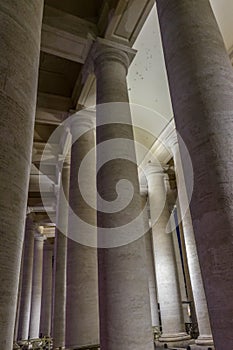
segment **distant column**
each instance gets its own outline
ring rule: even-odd
[[[24,244],[24,249],[22,267],[22,284],[20,306],[19,322],[18,335],[18,339],[28,339],[29,331],[29,327],[31,307],[32,284],[33,268],[34,246],[34,237],[36,230],[36,223],[34,223],[32,217],[28,214],[26,221],[25,233]]]
[[[201,273],[197,251],[191,216],[189,211],[183,171],[181,161],[176,133],[174,132],[170,137],[168,141],[171,151],[173,156],[177,180],[180,208],[180,212],[182,220],[182,224],[184,237],[185,247],[187,255],[187,259],[192,289],[197,319],[199,331],[199,336],[195,343],[202,345],[212,345],[213,341],[210,324],[208,311],[205,293]]]
[[[42,282],[42,298],[41,305],[40,328],[40,332],[38,332],[44,336],[51,336],[51,328],[52,306],[52,274],[53,276],[52,268],[53,248],[53,244],[52,244],[47,241],[45,241],[43,249],[43,259]]]
[[[65,340],[66,318],[66,286],[67,252],[68,212],[69,206],[69,189],[70,167],[69,161],[62,164],[60,184],[57,207],[56,229],[55,234],[55,245],[54,268],[54,287],[53,332],[53,344],[55,349],[65,347]]]
[[[99,343],[99,324],[98,301],[98,282],[97,259],[97,251],[96,246],[93,247],[88,245],[88,238],[85,240],[89,233],[88,224],[93,228],[93,235],[96,235],[96,210],[87,203],[88,199],[84,197],[84,193],[92,200],[96,198],[96,194],[95,139],[95,112],[87,111],[83,110],[72,116],[70,127],[70,131],[72,135],[69,202],[70,206],[69,215],[68,233],[67,248],[67,292],[66,315],[66,347],[73,348],[80,346],[94,345]],[[93,151],[92,156],[89,160],[86,166],[84,175],[80,173],[85,157],[91,149]],[[96,237],[93,237],[94,242],[96,243]],[[84,242],[81,240],[84,236]]]
[[[172,232],[167,232],[166,229],[169,221],[170,215],[167,205],[166,199],[165,182],[163,169],[158,164],[149,163],[145,169],[145,173],[147,177],[148,185],[148,192],[150,207],[152,227],[153,237],[153,246],[155,261],[155,267],[158,291],[158,296],[160,308],[162,327],[162,335],[159,340],[162,342],[176,342],[186,340],[190,338],[185,331],[182,308],[181,305],[181,300],[175,256],[172,236]],[[161,212],[159,212],[159,208],[161,208]]]
[[[29,338],[38,338],[39,336],[40,320],[41,308],[42,286],[42,277],[43,257],[43,253],[44,237],[38,234],[35,236],[34,247],[34,251],[33,272],[32,285],[31,308],[30,320],[29,333]]]
[[[152,244],[152,233],[151,229],[146,233],[145,238],[146,247],[147,259],[147,267],[148,275],[149,291],[150,301],[151,313],[152,327],[155,333],[159,330],[160,326],[158,307],[157,293],[156,286],[155,272],[155,268]]]

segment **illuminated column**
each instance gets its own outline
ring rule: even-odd
[[[152,243],[152,233],[151,228],[147,233],[145,237],[146,248],[147,258],[147,265],[148,279],[149,287],[150,305],[151,311],[152,327],[156,333],[160,326],[158,308],[157,292],[156,288],[155,269],[153,252]]]
[[[94,345],[99,343],[99,325],[98,302],[98,283],[97,260],[96,237],[96,210],[90,206],[89,198],[95,205],[96,192],[95,139],[95,112],[87,111],[84,110],[79,112],[71,117],[70,130],[72,137],[70,176],[70,182],[69,201],[70,205],[68,230],[67,253],[67,296],[66,319],[66,347],[72,349],[81,346]],[[92,150],[93,152],[85,166],[84,157]],[[93,237],[88,239],[89,232],[88,225],[93,228]],[[83,165],[85,169],[82,175],[81,169]],[[94,248],[90,243],[94,241]],[[88,198],[84,197],[85,193]]]
[[[23,267],[23,263],[24,249],[23,250],[21,262],[20,273],[19,285],[18,290],[17,308],[16,313],[15,325],[14,332],[14,341],[15,343],[18,339],[19,324],[20,312],[21,297],[22,291],[22,280],[23,270],[22,272]]]
[[[40,320],[41,308],[42,286],[42,277],[43,257],[43,253],[44,237],[38,234],[36,234],[34,242],[34,254],[33,269],[32,284],[31,307],[30,321],[29,332],[29,338],[38,338],[39,336]]]
[[[201,345],[212,345],[213,343],[206,299],[197,251],[194,233],[193,230],[192,221],[187,200],[187,197],[183,172],[182,168],[177,137],[175,131],[173,133],[167,141],[171,150],[173,156],[176,173],[178,191],[182,223],[188,266],[190,276],[193,295],[199,331],[199,336],[195,343]]]
[[[160,308],[162,327],[162,335],[159,340],[162,342],[178,342],[189,339],[189,337],[185,331],[184,325],[183,314],[181,304],[181,300],[175,256],[173,243],[172,232],[168,232],[167,226],[169,221],[170,215],[167,204],[164,174],[163,169],[158,164],[149,163],[145,169],[145,173],[147,177],[148,187],[148,192],[150,207],[152,231],[153,235],[153,246],[158,293],[158,297]]]
[[[55,233],[55,245],[54,268],[54,288],[53,333],[53,345],[55,349],[65,347],[65,340],[66,318],[66,278],[67,256],[67,240],[68,220],[69,198],[69,189],[70,167],[69,160],[66,160],[62,165],[58,198],[57,209],[57,217],[56,219],[57,225]]]
[[[40,334],[42,334],[42,336],[51,336],[51,328],[52,306],[52,277],[53,273],[52,268],[53,248],[53,244],[52,244],[47,241],[44,243],[43,252],[43,259],[42,282],[42,296],[41,305],[40,328]]]
[[[34,223],[32,217],[28,214],[26,221],[25,233],[24,244],[24,249],[22,267],[22,283],[23,287],[21,291],[20,309],[19,320],[18,339],[28,339],[29,332],[29,328],[31,305],[32,282],[33,270],[34,243],[34,237],[36,230],[36,223]]]
[[[147,198],[148,192],[146,181],[146,177],[145,177],[142,172],[139,176],[140,186],[140,191],[142,199],[142,206],[146,206],[147,210],[144,217],[145,222],[145,226],[148,226],[148,231],[145,235],[146,256],[149,291],[150,305],[152,327],[155,334],[159,331],[160,327],[159,314],[158,307],[157,290],[156,286],[155,269],[153,249],[152,238],[152,231],[150,227],[149,212],[149,206],[147,202]]]

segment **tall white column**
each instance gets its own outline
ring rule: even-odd
[[[55,235],[55,245],[54,268],[54,288],[53,321],[53,345],[55,349],[65,347],[66,311],[66,280],[67,258],[67,239],[68,221],[69,189],[70,167],[69,161],[62,163],[62,167],[61,171],[60,182],[57,207],[56,228]]]
[[[14,335],[14,342],[17,342],[18,338],[19,323],[20,313],[21,296],[22,292],[22,287],[23,269],[23,265],[24,247],[23,249],[22,258],[21,260],[20,275],[18,291],[17,305],[16,314],[15,322]]]
[[[140,186],[140,190],[142,201],[142,206],[146,206],[147,210],[144,216],[145,224],[148,228],[148,232],[145,235],[146,256],[147,268],[148,280],[149,290],[150,306],[151,316],[152,328],[157,338],[156,333],[160,332],[160,326],[158,306],[157,291],[156,281],[155,274],[155,269],[153,249],[152,238],[152,231],[150,227],[149,211],[148,198],[148,191],[146,183],[146,178],[141,178],[142,174],[139,175]]]
[[[177,269],[178,277],[178,281],[180,290],[182,309],[183,311],[184,323],[190,323],[191,320],[188,314],[187,294],[187,290],[185,282],[185,277],[183,259],[183,254],[180,243],[180,238],[178,241],[178,234],[175,222],[174,211],[175,213],[175,203],[177,194],[177,190],[174,187],[175,173],[170,168],[167,172],[165,176],[165,186],[167,194],[167,198],[168,206],[170,214],[170,219],[172,231],[172,235],[175,258]]]
[[[34,250],[33,271],[32,284],[31,307],[30,319],[29,334],[30,339],[39,337],[40,320],[41,308],[42,286],[42,279],[43,257],[43,253],[44,237],[36,233],[34,241]]]
[[[151,313],[152,327],[155,333],[159,330],[160,326],[158,307],[157,292],[155,274],[155,269],[153,252],[152,243],[152,231],[150,230],[146,233],[145,237],[146,251],[147,261],[147,265],[148,279],[149,289],[150,305]]]
[[[199,331],[199,336],[195,343],[201,345],[212,345],[213,341],[210,324],[207,305],[205,293],[202,278],[193,229],[191,216],[190,214],[187,196],[183,171],[180,157],[179,146],[175,130],[168,140],[169,146],[173,156],[176,174],[178,191],[178,195],[180,207],[180,212],[182,220],[183,231],[189,271],[190,276],[197,319]]]
[[[24,249],[22,267],[22,285],[23,287],[21,291],[20,309],[19,320],[18,339],[28,339],[29,332],[29,328],[31,305],[32,282],[33,270],[34,244],[34,237],[36,230],[36,223],[33,222],[33,218],[28,214],[26,221],[25,233],[24,244]]]
[[[194,177],[194,188],[190,208],[203,281],[208,307],[215,348],[229,350],[233,349],[233,300],[232,296],[233,274],[233,241],[232,237],[233,225],[233,201],[232,190],[233,186],[232,167],[232,151],[233,147],[232,128],[233,93],[233,72],[231,63],[209,1],[191,1],[181,0],[177,1],[163,0],[156,1],[170,89],[177,130],[186,145],[192,161]],[[190,174],[184,168],[185,183],[189,182]],[[185,163],[185,154],[184,149],[180,148],[183,166]]]
[[[0,349],[11,349],[13,342],[14,328],[16,312],[18,286],[20,271],[20,264],[22,253],[29,179],[33,138],[33,130],[35,115],[39,61],[41,28],[43,7],[43,0],[30,1],[2,0],[0,6],[0,29],[1,37],[0,48],[1,52],[0,65],[0,155],[0,220],[1,224],[0,233],[0,268],[1,284],[0,303],[1,307],[0,316]]]
[[[189,313],[190,304],[187,302],[189,302],[188,295],[188,287],[187,285],[189,281],[187,279],[185,272],[185,265],[184,254],[181,243],[181,238],[179,233],[179,239],[178,237],[178,233],[176,227],[174,215],[174,210],[177,210],[174,208],[170,213],[170,219],[172,223],[172,227],[174,228],[172,232],[173,243],[175,255],[176,264],[177,268],[180,291],[182,307],[184,320],[184,323],[191,323],[191,319]]]
[[[114,45],[105,40],[98,39],[93,50],[94,66],[97,84],[97,166],[101,167],[98,172],[97,182],[99,197],[97,202],[98,208],[98,242],[100,246],[98,252],[99,282],[100,332],[100,344],[102,350],[117,350],[121,349],[130,350],[152,350],[153,346],[147,273],[146,266],[145,239],[137,237],[132,243],[127,243],[129,238],[133,238],[136,232],[144,234],[143,220],[139,221],[137,225],[132,225],[121,233],[124,242],[112,248],[112,244],[119,237],[111,237],[113,231],[131,222],[140,215],[142,210],[138,179],[136,159],[133,138],[132,121],[128,101],[128,91],[126,79],[129,63],[129,57],[134,56],[135,52],[127,47]],[[130,204],[123,210],[113,210],[113,203],[117,197],[116,185],[121,180],[132,183],[133,189],[133,199],[131,186],[121,186],[120,196],[122,200],[129,200]],[[110,206],[114,213],[107,213],[103,207],[107,201]],[[108,154],[111,158],[110,162],[105,161]],[[130,161],[121,159],[129,156]],[[105,236],[102,232],[107,232]]]
[[[88,245],[88,238],[85,243],[85,236],[88,237],[88,225],[93,226],[93,235],[96,235],[96,210],[90,206],[90,202],[83,196],[86,195],[93,201],[96,197],[96,187],[95,182],[96,178],[95,155],[95,112],[87,111],[81,111],[72,117],[70,131],[72,135],[72,141],[70,175],[70,184],[69,201],[70,205],[68,230],[67,253],[67,286],[66,321],[66,347],[70,349],[80,346],[94,345],[99,343],[99,325],[98,302],[98,283],[97,260],[97,251],[96,246],[93,247]],[[93,154],[84,166],[84,157],[93,149]],[[85,166],[85,171],[81,175],[81,167]],[[93,238],[96,244],[96,237]],[[81,238],[84,237],[84,242]]]
[[[184,270],[186,283],[187,293],[190,308],[191,316],[191,321],[193,325],[194,329],[193,330],[195,333],[196,336],[198,331],[196,314],[191,284],[189,269],[188,270],[187,254],[185,246],[183,230],[182,224],[179,217],[179,209],[178,211],[176,207],[177,220],[179,223],[179,227],[181,243],[182,250],[183,256]]]
[[[151,216],[151,221],[153,236],[153,246],[155,261],[155,267],[160,308],[162,327],[162,335],[159,340],[162,342],[178,342],[189,339],[189,337],[185,331],[178,278],[172,235],[172,232],[168,232],[169,230],[168,224],[170,215],[167,205],[164,174],[163,170],[160,165],[149,163],[148,164],[145,170],[148,184],[148,192]]]
[[[42,296],[41,305],[40,328],[40,332],[38,332],[44,336],[51,336],[51,329],[52,307],[52,277],[53,273],[52,268],[53,250],[54,246],[50,243],[47,240],[44,244],[43,251],[43,258],[42,281]]]

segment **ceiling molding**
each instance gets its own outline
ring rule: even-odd
[[[39,92],[37,98],[37,106],[40,110],[49,111],[47,112],[52,111],[69,112],[69,110],[74,107],[73,106],[72,99],[67,97],[44,93]]]
[[[158,161],[162,166],[165,166],[171,158],[171,154],[170,150],[168,146],[168,141],[176,132],[175,123],[174,119],[172,119],[161,133],[152,146],[139,166],[139,172],[141,171],[140,169],[144,169],[148,162],[151,161],[151,156],[153,155]]]
[[[84,64],[88,53],[92,44],[92,40],[83,39],[67,32],[61,30],[48,25],[43,24],[42,28],[41,39],[41,51],[51,54],[76,62]]]
[[[53,27],[69,33],[81,38],[86,39],[92,37],[98,36],[98,30],[97,25],[93,23],[86,20],[70,14],[61,10],[56,9],[52,7],[45,5],[44,10],[43,20],[43,24],[46,24]]]
[[[36,116],[35,123],[40,124],[49,125],[53,125],[57,126],[61,124],[69,115],[69,112],[62,112],[56,111],[56,113],[46,112],[45,110],[38,108],[36,110]]]
[[[61,57],[75,62],[84,63],[85,61],[93,41],[97,37],[98,31],[97,26],[94,24],[72,15],[66,13],[48,6],[45,6],[42,29],[41,40],[41,51]]]
[[[132,47],[136,39],[144,24],[147,17],[155,3],[154,0],[120,0],[113,16],[109,24],[105,33],[105,38]]]

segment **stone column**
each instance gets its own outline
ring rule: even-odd
[[[53,344],[54,348],[65,348],[66,308],[66,277],[67,255],[67,240],[68,218],[69,190],[70,166],[69,162],[62,164],[59,193],[58,197],[56,225],[55,238],[55,246],[54,269],[54,283],[53,330]]]
[[[157,0],[157,6],[172,101],[177,129],[188,149],[192,162],[194,174],[194,190],[190,206],[197,249],[207,301],[212,331],[216,350],[221,350],[223,346],[227,350],[233,349],[233,300],[232,296],[233,274],[233,246],[232,231],[233,227],[232,164],[232,151],[233,147],[232,128],[233,93],[233,73],[232,66],[227,53],[215,18],[210,5],[209,1],[191,1],[181,0],[177,1],[163,0]],[[184,150],[181,148],[181,156],[186,184],[190,176],[185,170],[185,163]]]
[[[41,308],[42,285],[42,277],[43,257],[43,253],[44,237],[38,234],[36,234],[34,242],[34,252],[33,271],[32,284],[31,307],[30,322],[29,331],[29,335],[30,339],[39,337],[40,320]]]
[[[130,60],[136,52],[124,46],[111,45],[108,41],[98,39],[93,49],[94,65],[97,84],[97,167],[100,167],[97,178],[98,192],[100,197],[97,202],[98,208],[98,236],[99,296],[100,318],[100,344],[102,350],[134,349],[141,350],[152,350],[153,348],[147,273],[146,268],[146,261],[143,219],[140,215],[142,210],[141,196],[140,196],[131,117],[128,101],[128,93],[126,77]],[[118,196],[116,189],[119,182],[120,188],[119,199],[118,203],[129,201],[129,205],[124,206],[123,210],[115,210],[113,203]],[[105,160],[110,156],[110,161]],[[104,205],[108,205],[105,211]],[[134,218],[136,223],[132,224]],[[134,187],[129,186],[128,182]],[[118,242],[121,236],[122,240]]]
[[[164,173],[160,165],[149,163],[148,164],[145,171],[147,177],[149,202],[150,203],[151,221],[153,237],[153,247],[155,259],[155,267],[158,291],[158,296],[160,308],[162,327],[162,335],[159,340],[162,342],[178,342],[189,339],[189,337],[185,331],[178,278],[177,268],[175,258],[172,234],[169,230],[168,224],[170,216],[167,204],[166,197]]]
[[[28,214],[26,221],[25,235],[24,242],[24,251],[22,263],[22,283],[23,287],[21,290],[20,311],[19,318],[18,339],[28,339],[29,331],[29,327],[31,304],[32,281],[33,269],[34,243],[34,236],[36,228],[36,223],[33,222],[33,218]]]
[[[152,329],[153,327],[155,333],[157,332],[160,327],[159,316],[158,307],[157,292],[156,288],[155,269],[153,252],[152,243],[152,233],[151,229],[150,229],[145,236],[147,262],[148,281],[149,285],[150,307],[151,311]]]
[[[24,234],[26,209],[33,137],[33,130],[35,114],[40,44],[41,27],[43,4],[43,0],[30,1],[2,0],[0,7],[1,58],[0,63],[0,160],[0,220],[1,224],[0,261],[1,290],[0,297],[1,310],[0,315],[0,349],[10,349],[13,343],[13,339],[20,268]]]
[[[192,221],[189,209],[184,177],[180,156],[177,137],[175,131],[173,133],[168,141],[173,156],[176,173],[178,191],[178,195],[180,206],[180,214],[182,221],[183,232],[189,272],[190,276],[197,319],[199,331],[199,336],[195,343],[202,345],[212,345],[213,343],[206,299],[197,251],[194,233],[193,230]]]
[[[17,342],[18,338],[19,323],[20,313],[20,305],[21,301],[22,287],[23,264],[24,249],[23,248],[21,263],[20,270],[20,274],[18,290],[17,304],[16,315],[15,321],[14,334],[14,342]]]
[[[188,297],[185,276],[184,271],[183,256],[183,252],[181,252],[181,247],[179,243],[176,229],[175,228],[172,232],[173,243],[175,255],[176,265],[177,266],[178,278],[179,285],[181,298],[181,302],[183,311],[184,323],[189,323],[192,321],[191,320],[188,314]],[[175,226],[174,220],[174,218],[173,217],[172,220]],[[173,213],[170,214],[173,215]]]
[[[95,175],[96,171],[95,162],[95,112],[87,111],[81,111],[72,116],[70,128],[72,136],[69,201],[70,205],[69,216],[67,251],[67,297],[66,320],[66,347],[72,349],[81,346],[94,345],[99,343],[98,291],[97,253],[96,244],[96,237],[93,238],[95,242],[95,246],[90,246],[91,242],[88,238],[89,232],[89,224],[93,229],[93,234],[96,236],[96,210],[91,207],[89,199],[95,203],[96,194]],[[94,152],[85,165],[84,158],[92,149]],[[84,172],[82,173],[82,166],[84,166]]]
[[[152,243],[152,231],[150,227],[150,219],[148,200],[148,191],[146,177],[141,173],[139,176],[140,187],[140,191],[142,200],[142,205],[147,207],[144,218],[145,222],[145,226],[148,226],[148,231],[145,235],[146,257],[147,264],[148,282],[149,288],[150,308],[151,314],[152,328],[156,337],[156,333],[160,330],[160,326],[158,306],[157,291],[155,274],[155,270],[154,257]]]
[[[194,302],[192,289],[191,284],[190,275],[188,267],[187,256],[185,245],[184,238],[182,223],[181,221],[178,226],[180,233],[181,244],[183,257],[184,270],[186,286],[187,295],[190,309],[191,317],[191,321],[193,325],[194,329],[193,331],[197,334],[198,330],[196,314]],[[179,210],[178,212],[176,207],[176,212],[178,215],[177,220],[179,220]]]
[[[52,277],[53,273],[52,268],[53,248],[53,244],[50,243],[46,241],[44,244],[43,253],[43,259],[42,282],[42,297],[41,304],[40,327],[40,332],[38,332],[44,336],[51,336],[51,327],[52,305]]]
[[[174,184],[175,176],[174,170],[170,168],[166,171],[165,180],[165,185],[167,196],[166,196],[168,208],[170,213],[170,220],[172,231],[172,235],[175,258],[177,268],[179,288],[180,288],[181,302],[183,311],[184,323],[190,323],[191,320],[188,314],[188,306],[186,278],[184,271],[185,271],[182,247],[181,246],[180,233],[177,229],[175,222],[175,207],[177,195],[177,191]]]

